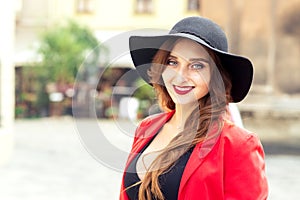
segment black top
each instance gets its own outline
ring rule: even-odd
[[[192,152],[193,148],[191,148],[191,149],[181,156],[176,162],[172,169],[167,172],[159,176],[159,183],[161,187],[160,188],[165,198],[165,200],[176,200],[178,196],[178,193],[181,179],[184,169],[189,158]],[[136,164],[140,156],[143,152],[149,145],[151,141],[146,145],[145,145],[139,154],[129,163],[127,172],[125,174],[124,180],[124,184],[125,188],[129,187],[136,183],[140,181],[136,171]],[[138,193],[140,185],[140,184],[126,190],[128,196],[130,200],[138,200]]]

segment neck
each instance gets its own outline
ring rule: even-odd
[[[187,119],[193,111],[198,106],[199,106],[198,102],[194,102],[196,103],[188,104],[176,104],[175,108],[176,110],[172,118],[172,122],[174,126],[181,130],[183,130],[185,124]]]

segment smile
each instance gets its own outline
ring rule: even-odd
[[[174,90],[177,94],[182,95],[184,95],[188,93],[194,89],[194,87],[192,86],[179,86],[173,85]]]

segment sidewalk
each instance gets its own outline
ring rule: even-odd
[[[7,200],[70,200],[110,200],[118,199],[120,185],[122,174],[101,164],[90,155],[80,141],[74,122],[71,118],[61,118],[53,119],[24,120],[18,120],[15,124],[15,147],[13,156],[10,163],[5,166],[0,167],[0,199]],[[300,184],[300,156],[290,155],[282,155],[266,154],[267,171],[270,187],[270,200],[295,199],[300,199],[300,193],[297,191]],[[113,144],[121,148],[130,148],[131,142],[131,138],[127,139],[123,139],[124,135],[116,132],[120,129],[114,121],[101,120],[99,123],[103,130],[108,131],[111,135],[109,139]],[[93,122],[88,120],[83,120],[87,127]]]
[[[255,115],[262,116],[260,115],[268,116],[284,118],[300,118],[300,95],[278,95],[272,94],[274,95],[260,94],[254,94],[250,93],[242,102],[238,104],[238,106],[241,112],[246,112],[251,113]]]
[[[253,94],[249,94],[245,100],[238,104],[239,110],[243,115],[243,119],[245,127],[250,130],[258,134],[264,145],[266,153],[275,154],[289,154],[300,155],[300,95],[295,95],[291,96],[287,95],[273,95]]]

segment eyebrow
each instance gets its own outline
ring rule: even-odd
[[[202,61],[207,63],[210,64],[210,61],[204,58],[192,58],[188,59],[188,61],[193,62],[198,61]],[[179,58],[177,56],[173,55],[170,54],[169,57],[174,58]]]

